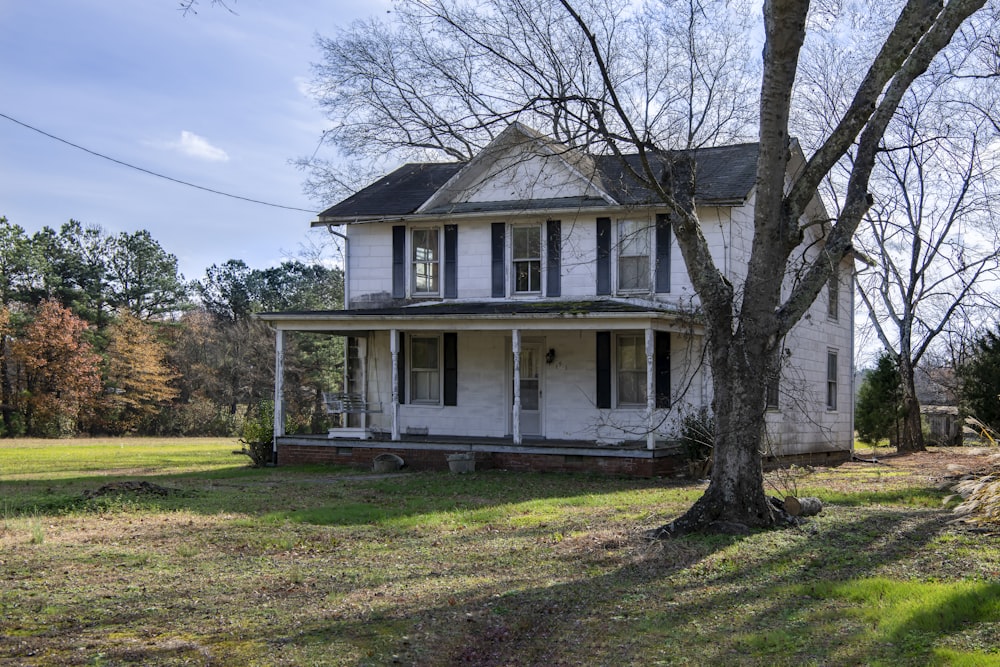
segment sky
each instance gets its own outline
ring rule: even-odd
[[[231,11],[201,0],[195,13],[181,13],[175,0],[0,0],[0,115],[0,174],[0,215],[32,233],[46,226],[57,229],[71,218],[114,234],[147,229],[166,251],[177,256],[180,272],[189,280],[201,278],[208,266],[239,258],[254,268],[266,268],[298,255],[302,247],[321,241],[325,231],[308,231],[320,205],[302,193],[303,174],[290,161],[314,155],[327,122],[307,93],[312,63],[320,61],[315,35],[332,36],[337,27],[389,10],[390,0],[229,0]],[[111,162],[22,126],[7,117],[92,151],[158,174],[206,188],[300,210],[273,207],[209,193]]]

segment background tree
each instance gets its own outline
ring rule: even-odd
[[[11,345],[13,357],[17,360],[23,391],[19,392],[16,403],[24,416],[28,434],[43,436],[71,435],[77,432],[80,422],[89,417],[100,395],[101,381],[99,366],[100,358],[85,337],[88,324],[53,299],[41,303],[34,319]]]
[[[101,404],[100,423],[112,433],[119,434],[134,432],[149,424],[179,392],[172,384],[178,375],[166,364],[166,347],[157,337],[153,326],[127,311],[120,311],[109,332],[104,365],[104,379],[105,397]]]
[[[977,419],[996,431],[1000,431],[1000,334],[996,331],[986,331],[973,345],[966,363],[960,367],[962,409],[965,413]]]
[[[108,252],[106,256],[106,270],[108,278],[108,301],[115,309],[123,309],[144,320],[176,312],[187,307],[187,287],[182,276],[178,272],[177,256],[166,252],[146,229],[131,233],[124,232],[108,239]]]
[[[894,358],[900,378],[903,404],[903,427],[896,444],[899,449],[910,451],[925,449],[915,379],[918,367],[935,342],[952,328],[951,322],[958,312],[979,310],[990,301],[986,277],[996,276],[1000,261],[997,197],[1000,192],[991,123],[961,92],[965,84],[950,71],[937,72],[908,95],[886,134],[873,177],[872,193],[874,201],[855,244],[875,263],[859,274],[858,291],[877,337]],[[976,93],[987,95],[982,85]]]
[[[733,285],[713,260],[698,218],[690,165],[670,162],[664,150],[678,145],[675,123],[667,122],[666,86],[658,74],[646,76],[649,52],[635,46],[647,43],[648,23],[626,3],[486,0],[473,5],[449,0],[403,0],[387,22],[360,24],[323,43],[326,64],[317,71],[316,91],[334,123],[326,138],[344,152],[358,156],[366,150],[429,151],[463,160],[515,118],[535,126],[568,145],[614,155],[636,152],[641,166],[634,175],[672,214],[675,236],[703,310],[713,382],[713,410],[718,420],[712,477],[704,496],[682,517],[654,533],[660,535],[716,525],[768,526],[775,520],[763,489],[761,455],[767,378],[776,376],[781,340],[803,316],[852,246],[852,238],[871,204],[868,188],[882,139],[905,94],[969,18],[984,5],[984,0],[911,0],[899,4],[894,19],[873,49],[865,49],[858,84],[846,91],[844,106],[824,124],[804,165],[789,180],[791,104],[804,42],[813,36],[833,32],[845,46],[854,34],[814,11],[806,0],[764,0],[764,39],[757,134],[759,143],[751,253],[745,281]],[[822,243],[806,248],[805,212],[839,165],[848,165],[836,216],[821,227]],[[708,137],[724,137],[723,129],[704,128]],[[665,170],[674,175],[669,183],[660,179]],[[406,125],[415,115],[423,121]]]
[[[899,374],[893,354],[884,351],[879,357],[875,369],[866,373],[858,392],[855,416],[855,427],[860,440],[875,447],[882,439],[890,438],[894,441],[899,438],[902,400],[902,393]]]

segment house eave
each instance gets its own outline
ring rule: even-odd
[[[511,215],[533,217],[578,217],[586,215],[605,215],[612,211],[645,210],[667,210],[666,203],[650,203],[576,207],[528,208],[493,209],[480,211],[417,213],[397,215],[373,216],[319,216],[309,224],[312,228],[320,227],[380,223],[398,223],[448,220],[453,221],[490,219],[495,220],[499,217],[506,217]],[[696,202],[696,207],[709,208],[734,208],[746,204],[746,198],[736,199],[700,200]]]

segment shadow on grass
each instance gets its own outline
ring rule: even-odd
[[[560,501],[569,505],[603,505],[607,494],[661,488],[674,490],[685,500],[700,496],[700,490],[684,483],[563,473],[514,473],[495,471],[460,476],[430,472],[373,475],[351,468],[307,466],[258,469],[236,467],[193,473],[154,475],[96,475],[54,480],[21,480],[0,482],[0,508],[6,517],[29,516],[54,516],[77,512],[96,512],[120,510],[185,511],[203,514],[235,513],[251,515],[273,523],[290,522],[326,526],[390,524],[400,528],[441,521],[478,525],[499,519],[512,505],[540,501]],[[128,492],[91,496],[105,485],[137,479],[165,488],[168,495]]]
[[[861,664],[924,665],[933,661],[936,646],[957,632],[999,620],[997,583],[949,593],[918,607],[898,625],[880,624],[876,609],[874,625],[860,611],[867,602],[822,594],[821,589],[863,580],[880,571],[904,569],[921,556],[951,518],[942,511],[873,509],[846,519],[826,519],[797,530],[755,534],[747,538],[691,536],[636,552],[631,563],[600,575],[587,576],[585,572],[607,556],[598,544],[590,553],[567,552],[566,565],[582,575],[569,582],[506,591],[494,583],[457,592],[447,604],[417,611],[371,612],[314,625],[296,637],[282,638],[289,642],[322,642],[334,636],[354,643],[372,656],[374,663],[390,659],[417,664],[528,665],[715,664]],[[919,577],[917,566],[907,572]]]

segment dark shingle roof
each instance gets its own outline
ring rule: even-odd
[[[699,149],[688,151],[668,151],[659,161],[650,161],[661,180],[669,182],[668,173],[672,171],[675,182],[685,181],[688,161],[684,158],[694,157],[696,168],[694,200],[705,202],[739,202],[746,198],[755,183],[758,144],[752,143]],[[656,201],[651,191],[637,182],[623,167],[617,156],[599,156],[595,158],[605,186],[613,197],[621,204],[648,204]],[[641,163],[638,155],[627,155],[626,159],[633,170],[642,175]]]
[[[412,213],[453,176],[466,163],[408,163],[351,196],[321,213],[319,218],[363,218],[405,215]]]
[[[320,219],[367,219],[408,215],[413,213],[467,163],[410,163],[399,168],[348,198],[320,213]],[[654,168],[665,181],[672,177],[676,183],[686,180],[683,173],[688,167],[685,157],[693,155],[696,167],[695,200],[704,203],[737,203],[746,198],[754,184],[758,148],[757,144],[741,144],[728,146],[669,152],[656,161]],[[621,205],[656,204],[656,199],[652,192],[637,181],[615,156],[594,156],[602,187]],[[543,208],[570,208],[608,205],[603,200],[588,197],[547,200],[461,203],[438,208],[428,213],[516,210],[537,210]],[[641,173],[638,155],[630,155],[625,158],[633,169]]]

